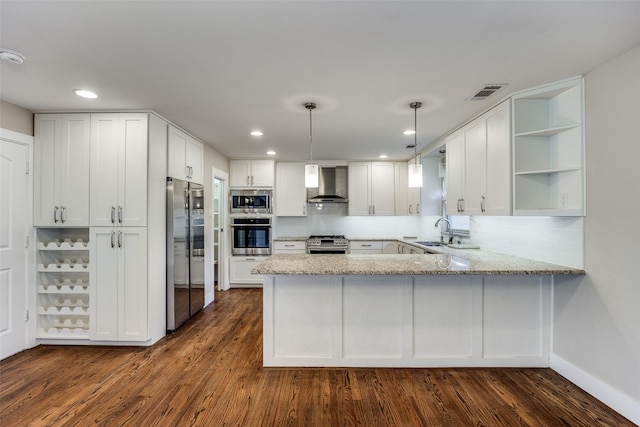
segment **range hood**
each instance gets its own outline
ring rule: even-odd
[[[320,166],[319,187],[307,189],[307,199],[309,203],[348,203],[347,176],[348,166]]]

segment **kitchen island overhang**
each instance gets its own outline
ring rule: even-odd
[[[256,267],[253,272],[263,275],[263,366],[354,367],[548,367],[551,337],[551,291],[554,275],[581,275],[583,270],[482,251],[475,251],[471,254],[377,255],[273,255]]]

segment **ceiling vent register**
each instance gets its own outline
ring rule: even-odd
[[[468,100],[484,100],[497,91],[507,85],[505,84],[487,84],[479,91]]]

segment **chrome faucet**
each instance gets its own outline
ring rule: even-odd
[[[453,243],[454,236],[452,227],[451,223],[448,219],[443,216],[437,220],[434,226],[435,227],[437,228],[439,224],[443,221],[447,222],[448,227],[449,241],[450,244]],[[441,229],[441,241],[444,241],[442,227]]]

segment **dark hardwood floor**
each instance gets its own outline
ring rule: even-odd
[[[352,426],[634,426],[630,422],[549,369],[291,369],[262,367],[262,292],[258,289],[236,289],[216,294],[216,301],[177,331],[150,348],[38,346],[0,362],[0,426],[87,426],[92,425],[115,426]]]

